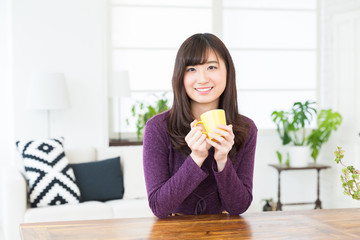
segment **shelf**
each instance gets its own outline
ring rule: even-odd
[[[109,146],[134,146],[143,145],[143,141],[142,140],[134,139],[110,139],[109,142]]]

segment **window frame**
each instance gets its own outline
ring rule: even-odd
[[[321,35],[320,26],[320,10],[319,6],[320,4],[319,0],[316,0],[316,9],[299,9],[286,7],[286,8],[255,7],[225,7],[222,0],[211,0],[211,6],[202,7],[200,6],[185,6],[169,5],[149,4],[145,5],[137,4],[131,4],[113,3],[109,0],[108,9],[108,53],[108,74],[109,76],[113,69],[113,52],[120,49],[124,49],[150,50],[162,50],[166,49],[171,50],[177,50],[177,48],[168,48],[148,47],[143,48],[129,47],[131,48],[123,47],[113,47],[112,42],[112,9],[115,7],[130,7],[169,8],[186,8],[207,9],[211,9],[212,15],[212,32],[220,38],[223,39],[223,33],[224,11],[230,9],[234,11],[238,10],[245,11],[263,10],[266,11],[291,11],[314,12],[316,15],[316,26],[317,32],[316,47],[312,49],[308,48],[300,49],[302,48],[245,48],[229,47],[229,52],[236,51],[301,51],[314,52],[316,56],[316,74],[315,79],[316,81],[315,88],[311,89],[307,88],[298,89],[288,88],[280,89],[274,88],[270,89],[268,88],[246,89],[237,88],[238,95],[253,91],[257,91],[261,92],[265,91],[269,92],[284,91],[314,91],[318,105],[320,105],[320,61],[320,33]],[[131,92],[136,94],[147,93],[152,94],[157,92],[170,91],[171,93],[171,89],[160,89],[140,90],[131,90]],[[276,127],[274,123],[273,128],[265,128],[259,127],[260,132],[274,132]]]

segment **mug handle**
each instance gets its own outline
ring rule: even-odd
[[[202,124],[204,126],[203,122],[201,121],[199,121],[195,123],[194,127],[195,127],[199,124]],[[203,132],[202,130],[202,133],[208,136],[207,132]]]
[[[219,142],[213,138],[211,138],[209,137],[207,132],[203,132],[202,130],[202,133],[206,135],[209,139],[215,142]],[[199,124],[200,124],[204,125],[202,121],[199,121],[195,123],[194,127],[195,127]]]

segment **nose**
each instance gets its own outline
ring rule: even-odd
[[[209,82],[209,78],[205,70],[198,71],[199,74],[198,75],[198,83],[204,84],[205,83]]]

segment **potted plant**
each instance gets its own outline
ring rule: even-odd
[[[288,156],[287,165],[289,165],[289,159],[292,166],[300,166],[305,165],[306,161],[304,161],[310,154],[310,150],[306,143],[306,128],[310,125],[314,115],[318,111],[312,106],[316,103],[314,102],[307,101],[303,103],[299,102],[295,102],[292,107],[289,111],[273,111],[271,115],[273,121],[277,126],[277,131],[282,141],[282,145],[289,145],[287,154]],[[280,163],[281,157],[281,153],[279,156],[279,151],[277,151],[278,158]]]
[[[342,186],[344,190],[344,194],[350,196],[354,199],[356,200],[360,200],[360,180],[359,182],[360,176],[360,171],[356,169],[352,166],[348,166],[343,163],[342,160],[344,156],[344,151],[341,147],[337,147],[336,151],[334,153],[336,158],[335,159],[335,163],[343,165],[342,174],[340,178],[342,182]]]
[[[132,112],[132,116],[135,118],[137,131],[136,130],[137,138],[140,140],[142,137],[143,131],[148,120],[155,115],[165,111],[169,109],[168,103],[168,99],[165,97],[166,93],[165,92],[162,96],[157,98],[156,102],[152,105],[147,103],[141,102],[137,102],[133,105],[131,110]],[[129,119],[125,120],[129,126]]]
[[[273,121],[277,126],[277,131],[282,141],[283,145],[290,145],[289,149],[288,149],[292,166],[301,166],[306,165],[306,160],[310,155],[316,164],[316,162],[321,146],[329,140],[332,132],[338,129],[342,121],[341,115],[337,112],[333,112],[332,109],[321,110],[317,116],[317,128],[313,129],[310,134],[307,134],[306,128],[310,126],[313,116],[317,114],[316,109],[312,106],[316,103],[307,101],[305,103],[297,102],[294,103],[292,108],[288,111],[274,111],[271,116]],[[279,153],[277,153],[279,159]]]
[[[307,138],[307,144],[310,146],[311,150],[311,155],[314,160],[315,164],[317,159],[321,146],[328,141],[330,137],[332,132],[337,130],[340,125],[341,125],[342,121],[342,116],[337,112],[333,112],[331,108],[327,110],[321,110],[318,116],[317,117],[317,128],[312,130],[310,134]]]

